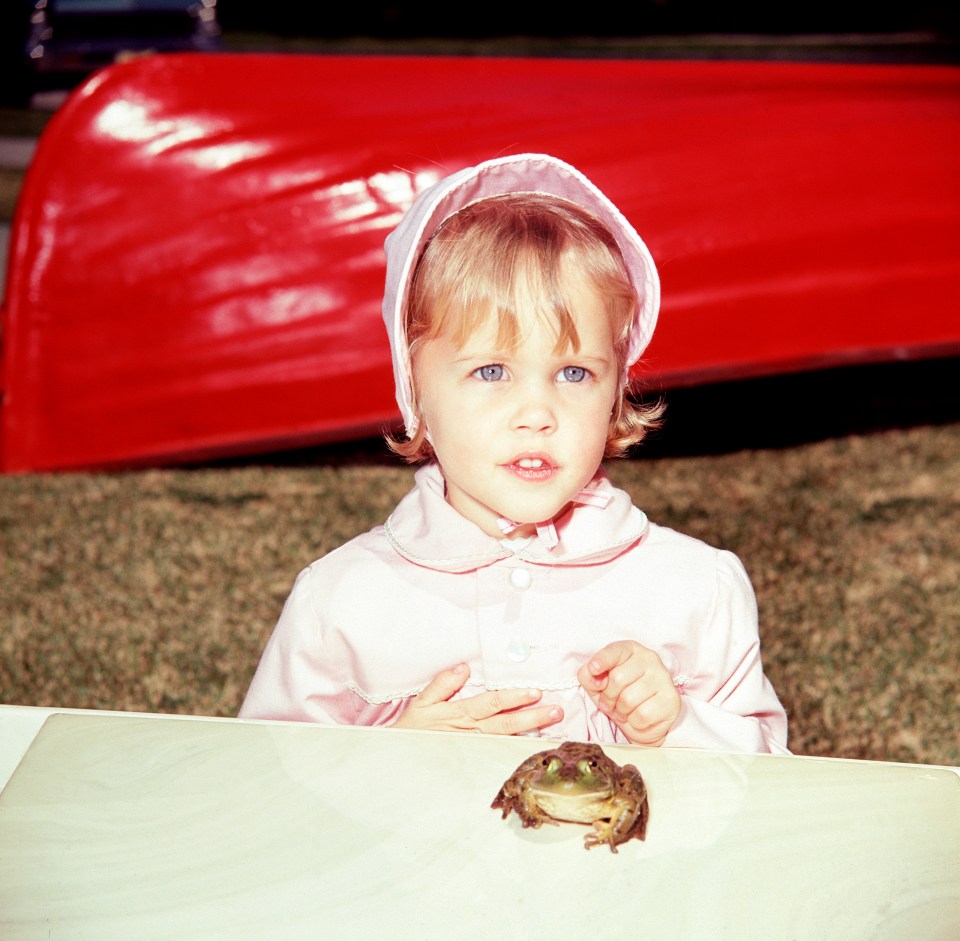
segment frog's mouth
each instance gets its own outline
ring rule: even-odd
[[[535,790],[536,803],[543,812],[556,819],[590,824],[599,819],[607,818],[611,815],[610,802],[611,793],[609,789],[598,791],[577,791],[573,786],[565,789],[545,791]]]

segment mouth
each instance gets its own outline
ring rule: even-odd
[[[540,481],[550,479],[559,469],[548,456],[539,454],[520,455],[507,462],[503,466],[516,476],[524,480],[533,481]]]

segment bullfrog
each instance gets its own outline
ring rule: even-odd
[[[539,828],[543,823],[556,824],[561,821],[592,825],[593,829],[584,837],[585,849],[606,843],[615,854],[618,846],[633,838],[644,840],[649,814],[649,807],[646,788],[640,773],[634,765],[620,766],[606,755],[598,745],[578,742],[565,742],[555,749],[540,752],[525,760],[505,782],[491,805],[493,809],[502,809],[502,818],[506,819],[512,809],[517,813],[524,827]]]

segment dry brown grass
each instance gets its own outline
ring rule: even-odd
[[[373,445],[354,450],[324,450],[309,456],[316,466],[243,466],[114,474],[0,476],[0,702],[234,715],[293,577],[306,563],[384,518],[410,484],[411,470],[397,466]],[[755,443],[720,454],[685,456],[682,440],[611,467],[612,475],[655,520],[735,551],[745,560],[758,592],[767,671],[789,709],[793,750],[808,754],[960,764],[960,421],[849,434],[804,443],[800,435],[790,447],[755,446],[763,420],[747,421],[740,406],[735,423]],[[729,403],[703,392],[696,400],[701,410],[730,411]],[[800,425],[801,406],[787,423]]]

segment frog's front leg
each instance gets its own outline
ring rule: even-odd
[[[527,777],[513,778],[504,784],[491,806],[495,809],[502,809],[502,819],[507,818],[511,810],[516,812],[524,828],[530,827],[538,828],[545,822],[558,826],[557,822],[551,818],[540,809],[532,792],[528,786]]]
[[[613,853],[618,853],[617,846],[635,837],[644,841],[649,808],[645,799],[639,803],[633,798],[624,797],[612,799],[611,814],[609,818],[602,818],[594,821],[593,828],[585,837],[585,845],[587,849],[604,844],[608,845]]]

